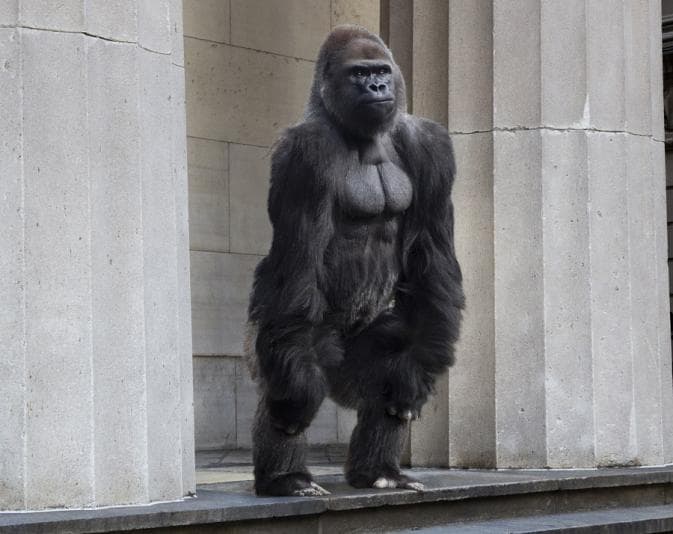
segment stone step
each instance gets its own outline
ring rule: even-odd
[[[646,533],[673,532],[673,504],[667,505],[619,508],[595,511],[560,514],[553,514],[486,521],[466,522],[442,525],[428,528],[397,530],[396,534],[500,534],[504,532],[515,534],[553,533],[578,534],[599,532],[603,534]]]
[[[585,517],[585,525],[573,526],[579,533],[606,526],[606,532],[658,532],[655,528],[668,528],[670,519],[667,509],[673,507],[673,466],[654,468],[636,468],[589,470],[515,470],[497,471],[430,469],[415,469],[410,472],[426,485],[424,492],[393,490],[357,490],[347,486],[341,474],[318,477],[318,481],[332,493],[326,498],[255,498],[250,480],[197,486],[197,497],[179,502],[89,510],[52,511],[29,513],[0,513],[0,533],[57,533],[154,531],[163,533],[244,532],[319,532],[323,534],[349,532],[397,532],[401,531],[460,532],[460,528],[480,531],[482,524],[510,532],[507,521],[523,521],[520,532],[527,532],[525,521],[539,520],[540,524],[529,523],[531,533],[544,526],[556,528],[571,526],[544,522],[559,518]],[[627,516],[629,509],[642,513],[641,522],[626,523],[620,527],[618,521],[600,523],[594,514],[612,511]]]

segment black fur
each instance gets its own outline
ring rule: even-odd
[[[305,120],[285,132],[273,151],[268,209],[274,232],[271,249],[256,270],[248,317],[257,332],[253,355],[262,393],[253,432],[256,490],[258,494],[279,495],[299,494],[313,482],[305,466],[304,433],[327,394],[344,406],[358,409],[358,422],[351,441],[346,479],[356,487],[371,486],[381,476],[395,481],[402,488],[413,480],[399,472],[399,458],[406,421],[419,415],[438,375],[453,363],[453,344],[457,341],[464,302],[460,270],[453,246],[453,210],[450,195],[455,170],[451,142],[445,129],[438,124],[404,113],[404,83],[388,49],[378,38],[361,28],[348,26],[334,29],[321,49]],[[367,83],[353,83],[343,66],[361,59],[390,66],[390,75],[377,78],[378,87],[395,95],[394,103],[360,107],[357,94]]]

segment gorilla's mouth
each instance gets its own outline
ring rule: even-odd
[[[393,98],[391,97],[387,97],[389,98],[378,98],[365,100],[363,103],[365,105],[372,105],[383,104],[393,102]]]

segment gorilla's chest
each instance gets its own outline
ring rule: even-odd
[[[344,178],[342,184],[340,197],[344,210],[355,217],[366,217],[375,216],[385,213],[395,214],[400,213],[407,209],[411,202],[413,192],[411,182],[405,172],[391,161],[384,161],[377,163],[365,163],[352,167]]]

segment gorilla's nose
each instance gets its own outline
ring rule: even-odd
[[[387,85],[385,84],[376,84],[374,83],[369,85],[369,89],[374,93],[384,93],[387,89]]]

